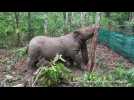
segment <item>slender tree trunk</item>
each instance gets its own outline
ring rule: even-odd
[[[48,14],[46,12],[44,20],[44,33],[47,37],[48,33]]]
[[[84,12],[84,24],[86,25],[90,24],[89,21],[88,17],[88,13],[86,12]]]
[[[81,26],[82,28],[85,24],[85,17],[86,13],[85,12],[81,12],[80,14],[81,24],[80,22]]]
[[[68,27],[69,25],[69,30],[71,30],[72,24],[72,12],[69,12],[68,15],[68,25],[69,23]]]
[[[111,13],[109,12],[105,12],[105,16],[108,18],[110,18]]]
[[[129,23],[134,21],[134,12],[130,12],[129,15]],[[133,34],[134,30],[134,26],[133,25],[131,30],[132,30],[130,33],[132,32]]]
[[[129,16],[129,20],[130,22],[134,20],[134,12],[130,12]]]
[[[71,17],[72,15],[72,27],[75,23],[74,22],[74,13],[73,11]]]
[[[80,12],[80,26],[83,27],[83,12]]]
[[[19,25],[19,12],[16,12],[14,13],[15,15],[16,29],[17,39],[17,44],[15,45],[20,46],[20,42],[21,44],[20,40],[22,40],[20,38]]]
[[[64,22],[64,29],[63,30],[66,35],[68,32],[68,12],[63,12]]]
[[[29,40],[33,37],[33,33],[32,24],[31,14],[32,13],[28,12],[28,40]]]
[[[83,12],[83,18],[84,26],[86,22],[85,23],[86,19],[86,12]]]

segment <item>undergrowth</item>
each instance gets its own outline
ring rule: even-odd
[[[54,87],[59,85],[60,84],[64,83],[68,83],[72,81],[73,80],[73,76],[71,70],[70,70],[64,66],[65,65],[61,62],[59,62],[59,60],[63,60],[63,57],[62,59],[60,55],[58,59],[57,55],[56,58],[51,62],[51,66],[50,67],[44,66],[40,67],[38,73],[34,78],[33,76],[33,81],[34,79],[32,86],[36,86],[36,85],[48,87]]]
[[[52,62],[50,67],[45,66],[41,66],[40,69],[38,69],[40,72],[40,74],[35,75],[33,79],[33,86],[41,86],[50,87],[57,86],[63,83],[70,83],[73,81],[74,81],[80,85],[82,87],[123,87],[121,86],[126,87],[130,86],[130,87],[134,86],[134,68],[128,69],[126,69],[124,65],[121,63],[117,63],[115,69],[111,70],[107,70],[108,66],[102,63],[100,67],[101,68],[100,72],[95,71],[91,73],[89,72],[85,72],[82,76],[78,77],[75,77],[71,71],[71,70],[64,66],[64,65],[62,62],[66,61],[60,56],[56,56],[55,58]],[[24,47],[25,48],[16,49],[15,48],[14,53],[18,60],[19,59],[27,56],[26,53],[26,48]],[[60,60],[61,62],[58,61]],[[78,80],[75,80],[76,79]]]
[[[125,69],[125,65],[124,67],[123,65],[118,63],[116,66],[116,68],[114,70],[104,73],[93,72],[91,73],[88,72],[84,74],[80,81],[81,85],[81,86],[88,87],[127,87],[131,86],[130,87],[134,86],[134,68],[127,70],[129,69]]]

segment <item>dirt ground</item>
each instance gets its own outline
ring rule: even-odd
[[[3,87],[10,87],[14,86],[18,87],[25,86],[23,85],[24,83],[24,78],[28,73],[26,72],[26,68],[27,69],[25,65],[26,65],[26,59],[22,59],[17,61],[16,62],[15,55],[8,51],[3,49],[0,49],[0,86]],[[115,68],[117,63],[121,62],[125,67],[126,65],[126,68],[130,68],[130,67],[134,66],[134,64],[130,62],[129,61],[118,54],[114,52],[110,49],[103,45],[99,45],[101,44],[97,45],[96,55],[96,59],[97,67],[93,70],[98,70],[101,65],[102,64],[107,66],[109,70],[111,70]],[[80,76],[84,73],[80,70],[75,68],[76,69],[72,69],[74,73],[74,75],[79,76]]]

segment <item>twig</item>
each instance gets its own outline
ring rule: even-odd
[[[38,73],[35,75],[38,75],[34,77],[36,77],[34,81],[33,83],[32,81],[32,87],[34,87],[36,82],[37,82],[38,79],[41,73],[45,68],[46,67],[41,67],[38,69]],[[33,76],[32,80],[34,78]]]

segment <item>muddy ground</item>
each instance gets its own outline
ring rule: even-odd
[[[26,67],[26,58],[22,59],[16,59],[15,55],[11,52],[7,50],[1,49],[0,50],[0,86],[2,87],[6,87],[17,86],[15,85],[20,86],[25,86],[23,85],[24,83],[24,77],[28,74],[30,73],[26,72],[27,68]],[[109,70],[113,70],[116,66],[116,64],[120,62],[121,63],[125,66],[127,67],[125,68],[129,68],[133,66],[134,66],[134,64],[130,62],[129,61],[118,54],[114,52],[110,49],[107,47],[103,45],[99,45],[101,44],[97,45],[96,56],[96,62],[97,64],[95,69],[94,70],[99,72],[100,71],[104,69],[99,67],[102,65],[106,65],[107,69]],[[83,74],[84,73],[80,70],[76,68],[72,69],[72,70],[74,74],[75,75],[79,77],[81,77]]]

